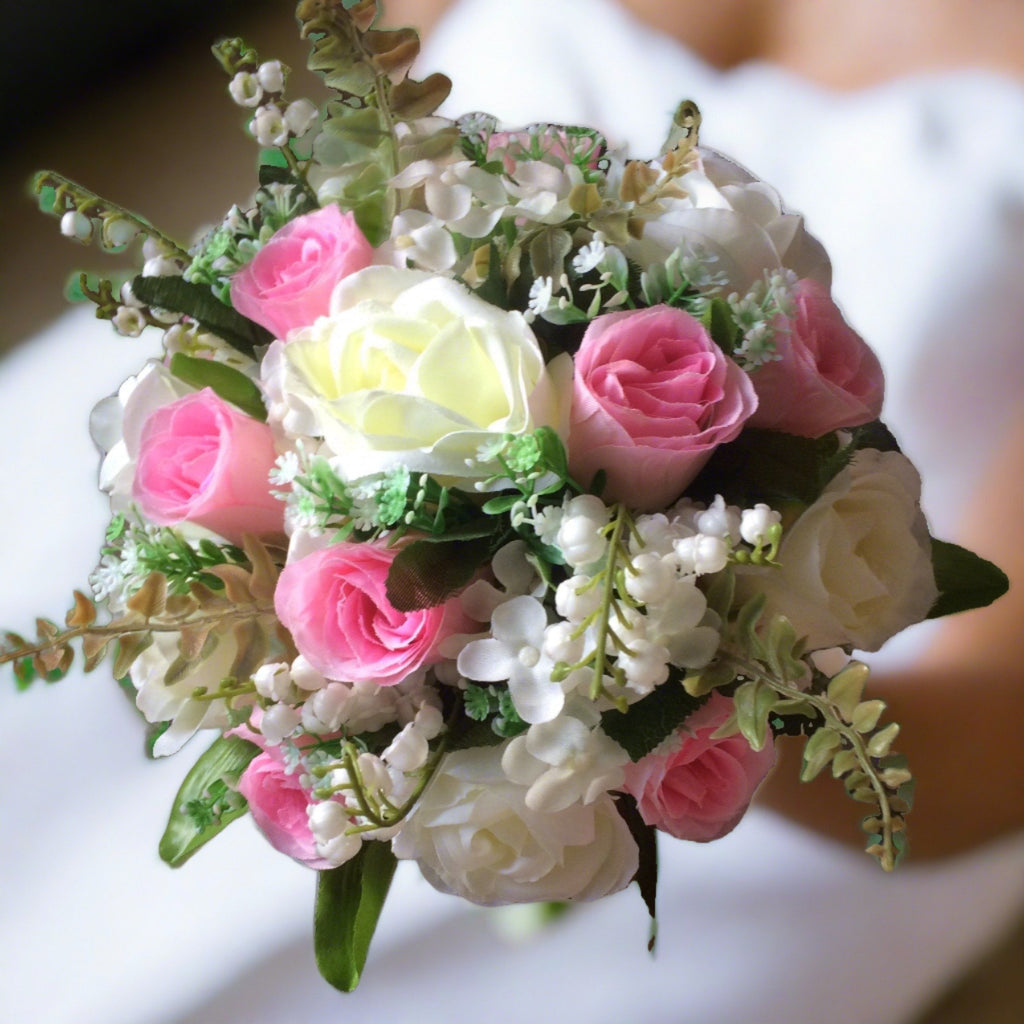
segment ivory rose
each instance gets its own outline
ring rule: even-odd
[[[758,786],[774,764],[775,748],[770,741],[759,751],[754,751],[740,733],[714,740],[713,733],[730,717],[733,702],[723,695],[713,692],[707,702],[690,716],[672,741],[625,768],[625,788],[636,800],[641,816],[646,823],[681,839],[702,842],[712,841],[730,832],[742,818]]]
[[[777,359],[764,364],[751,375],[760,403],[749,424],[807,437],[819,437],[833,430],[860,425],[877,418],[881,412],[884,384],[881,365],[867,343],[848,325],[825,287],[813,280],[803,279],[794,289],[795,315],[791,321],[777,323],[774,335]]]
[[[280,620],[290,632],[299,651],[316,670],[329,679],[353,682],[371,681],[383,686],[399,683],[416,670],[439,660],[438,646],[449,634],[469,628],[457,596],[438,606],[403,613],[393,608],[386,595],[387,576],[398,550],[376,543],[342,542],[322,548],[288,563],[280,575],[275,593],[275,609]]]
[[[663,305],[647,309],[613,313],[597,317],[588,327],[576,356],[568,449],[571,473],[586,486],[600,468],[607,472],[606,501],[624,500],[642,511],[659,510],[678,498],[718,445],[734,439],[758,404],[750,378],[714,344],[702,324],[687,312]]]
[[[330,869],[334,864],[318,856],[315,839],[309,825],[308,809],[312,801],[311,796],[300,784],[297,773],[288,773],[283,763],[271,753],[264,752],[257,755],[244,771],[238,782],[238,790],[247,800],[254,822],[275,849],[316,870]]]
[[[859,451],[849,466],[834,477],[819,498],[785,532],[778,556],[779,568],[738,577],[738,595],[742,600],[760,591],[765,594],[769,611],[785,615],[813,650],[848,644],[865,651],[875,651],[892,636],[925,617],[938,595],[932,567],[929,532],[919,504],[921,480],[911,463],[898,452]]]
[[[206,388],[155,409],[142,427],[132,495],[145,515],[156,524],[171,525],[188,520],[237,543],[245,532],[260,536],[284,533],[284,503],[272,496],[268,475],[278,457],[268,425],[246,415]]]
[[[666,196],[657,204],[650,204],[651,211],[639,238],[626,241],[623,252],[642,267],[666,260],[675,250],[713,260],[712,270],[719,279],[725,295],[732,291],[742,294],[764,278],[765,273],[786,267],[802,278],[814,278],[827,287],[831,284],[831,265],[822,245],[805,229],[802,216],[786,211],[777,192],[770,185],[753,177],[748,171],[712,150],[701,147],[699,166],[676,180],[682,196]],[[633,214],[644,217],[644,210],[639,207]]]
[[[638,870],[638,847],[608,793],[589,804],[576,803],[556,813],[530,810],[525,801],[527,787],[508,781],[501,767],[503,746],[466,749],[447,755],[392,846],[398,858],[416,860],[425,878],[437,889],[486,906],[550,900],[593,900],[625,888]]]
[[[556,426],[561,414],[537,340],[520,313],[502,310],[480,299],[457,281],[393,267],[370,267],[343,281],[333,295],[330,315],[292,337],[288,344],[273,343],[264,360],[264,385],[270,400],[270,417],[289,435],[323,438],[336,469],[353,479],[403,464],[411,470],[448,478],[464,478],[481,472],[466,465],[482,447],[507,433],[520,434],[542,425]]]
[[[352,212],[344,212],[334,203],[294,219],[281,228],[266,242],[253,259],[232,278],[230,291],[232,304],[241,313],[270,330],[278,338],[285,339],[291,330],[309,325],[328,312],[332,290],[343,278],[371,264],[374,250],[357,225]]]

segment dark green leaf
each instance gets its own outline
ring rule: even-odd
[[[739,337],[739,328],[735,321],[731,308],[727,302],[720,298],[713,298],[707,307],[701,319],[712,339],[721,350],[728,355],[732,355]]]
[[[145,277],[140,275],[134,278],[131,284],[132,293],[140,302],[189,316],[206,330],[216,335],[243,353],[252,356],[258,347],[269,344],[274,338],[267,329],[255,323],[218,299],[207,285],[189,282],[177,276]]]
[[[670,679],[649,695],[630,707],[625,713],[615,710],[609,710],[602,715],[602,730],[624,748],[635,763],[654,749],[670,735],[696,710],[707,700],[707,696],[693,697],[683,688],[679,675],[674,671]]]
[[[932,539],[932,558],[936,584],[941,593],[929,612],[929,619],[987,606],[1007,592],[1010,584],[1005,573],[992,563],[970,551],[953,543]]]
[[[388,842],[366,841],[353,859],[337,868],[319,873],[314,918],[314,939],[316,962],[321,975],[334,987],[344,992],[351,992],[356,988],[365,965],[370,943],[388,892],[397,862]]]
[[[637,884],[651,919],[648,951],[653,953],[657,935],[657,914],[656,905],[658,874],[657,842],[656,831],[652,826],[646,824],[640,814],[635,799],[629,795],[622,793],[615,796],[616,807],[620,815],[626,823],[637,844],[639,852],[638,870],[633,879]]]
[[[211,360],[192,357],[182,353],[177,353],[172,357],[170,368],[172,374],[186,383],[198,389],[209,387],[219,396],[255,419],[265,422],[267,417],[266,409],[259,388],[249,377],[229,365]]]
[[[231,822],[246,812],[247,804],[240,795],[233,791],[220,809],[214,807],[209,824],[201,828],[197,826],[196,816],[186,810],[193,801],[210,802],[210,787],[225,784],[234,786],[245,769],[260,751],[256,745],[237,737],[229,736],[217,738],[201,756],[186,776],[175,798],[166,829],[159,843],[159,855],[170,867],[179,867],[201,847]]]
[[[433,607],[441,604],[468,584],[481,565],[487,561],[492,551],[493,541],[491,533],[485,536],[453,541],[442,538],[417,540],[402,549],[393,562],[388,575],[386,587],[387,598],[396,610],[406,612]]]

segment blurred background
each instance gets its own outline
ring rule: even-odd
[[[242,127],[247,116],[227,97],[225,76],[208,50],[211,42],[226,35],[241,35],[266,58],[279,57],[309,82],[292,88],[290,94],[318,96],[315,79],[304,70],[306,47],[294,30],[293,5],[286,0],[85,0],[36,0],[28,4],[5,0],[5,28],[0,40],[0,80],[8,105],[0,168],[0,291],[0,355],[32,338],[65,310],[60,294],[72,271],[109,268],[108,258],[96,249],[79,247],[60,236],[56,221],[36,211],[28,186],[33,171],[50,168],[147,217],[173,237],[189,241],[200,229],[218,220],[233,202],[244,203],[251,187],[256,148]],[[1020,930],[983,961],[963,982],[943,996],[917,1024],[1018,1024],[1024,1017],[1024,930]],[[172,773],[179,778],[184,765],[173,765]],[[10,364],[0,360],[0,377]],[[64,577],[60,561],[53,572]]]

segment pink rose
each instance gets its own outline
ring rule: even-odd
[[[371,264],[375,252],[358,227],[352,213],[342,213],[336,204],[332,204],[314,212],[300,216],[277,231],[249,264],[234,276],[231,283],[231,302],[239,312],[267,328],[278,338],[285,339],[290,330],[310,325],[319,317],[329,312],[331,294],[340,280]]]
[[[775,331],[776,353],[782,358],[767,363],[752,373],[752,379],[759,398],[758,410],[750,420],[751,425],[814,438],[840,428],[856,426],[876,419],[881,411],[884,384],[882,370],[877,357],[861,337],[846,323],[825,286],[814,280],[803,279],[795,287],[796,317]]]
[[[600,468],[607,472],[606,500],[626,501],[639,510],[662,509],[680,495],[718,445],[734,439],[757,406],[757,398],[748,376],[714,344],[703,325],[688,313],[665,305],[647,309],[607,314],[596,318],[587,328],[575,360],[569,444],[570,470],[586,486]]]
[[[732,700],[714,692],[706,703],[692,714],[678,733],[680,745],[669,753],[653,752],[637,762],[625,766],[625,788],[637,801],[644,822],[681,839],[702,842],[714,840],[730,832],[743,816],[755,791],[774,763],[776,750],[770,741],[761,751],[754,751],[740,734],[717,740],[710,738],[732,713]]]
[[[335,866],[317,855],[315,840],[308,822],[307,808],[313,801],[311,795],[300,785],[297,773],[288,774],[282,762],[269,753],[265,752],[256,756],[239,779],[238,789],[248,802],[255,823],[275,849],[316,870],[328,869]]]
[[[352,682],[371,681],[383,686],[397,684],[415,671],[440,659],[436,647],[449,635],[469,629],[457,597],[441,605],[409,612],[396,611],[386,596],[386,580],[397,550],[379,544],[342,542],[317,551],[288,564],[280,576],[275,594],[277,616],[290,632],[299,651],[325,678]]]
[[[206,388],[155,409],[142,426],[132,494],[147,518],[163,526],[188,520],[237,543],[245,532],[261,536],[284,533],[284,503],[272,497],[268,475],[278,457],[269,426],[243,413]]]

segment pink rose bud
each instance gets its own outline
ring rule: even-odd
[[[690,314],[668,306],[599,315],[588,327],[575,360],[569,444],[570,470],[585,487],[600,468],[607,472],[606,501],[627,501],[631,507],[646,511],[661,509],[680,496],[718,445],[734,439],[758,404],[750,378],[714,344],[703,325]]]
[[[340,280],[371,264],[375,252],[357,225],[352,212],[342,213],[336,204],[331,205],[296,218],[277,231],[259,251],[253,260],[233,277],[231,284],[231,301],[237,311],[270,330],[278,338],[285,339],[290,330],[311,325],[317,318],[329,312],[331,294]]]
[[[278,458],[269,426],[249,417],[207,388],[155,409],[143,425],[132,495],[147,518],[160,525],[172,525],[188,520],[238,544],[245,532],[260,536],[284,533],[284,503],[271,495],[268,475]]]
[[[711,736],[732,714],[732,701],[723,695],[714,692],[707,702],[691,715],[679,732],[679,746],[667,753],[652,752],[638,762],[625,765],[625,789],[636,799],[641,816],[646,823],[681,839],[704,842],[719,838],[732,830],[743,816],[756,790],[774,763],[776,750],[770,740],[761,751],[754,751],[740,733],[717,741]]]
[[[297,773],[289,774],[282,763],[271,754],[265,752],[256,756],[239,779],[238,789],[248,802],[254,822],[275,849],[316,870],[328,869],[335,866],[317,855],[315,839],[309,825],[307,809],[313,801],[311,795],[300,785]]]
[[[439,606],[405,612],[396,611],[386,596],[387,576],[398,550],[380,544],[344,542],[319,550],[287,565],[279,578],[274,601],[278,617],[290,632],[299,651],[311,665],[329,679],[352,682],[371,681],[381,685],[395,685],[420,668],[441,660],[436,648],[450,634],[470,629],[457,597]]]
[[[751,374],[760,405],[749,423],[753,426],[772,429],[807,437],[818,437],[837,429],[860,425],[876,419],[881,411],[884,386],[883,373],[877,357],[863,339],[848,325],[825,287],[815,280],[803,279],[795,287],[796,315],[792,321],[776,323],[775,342],[778,359],[765,364]]]

